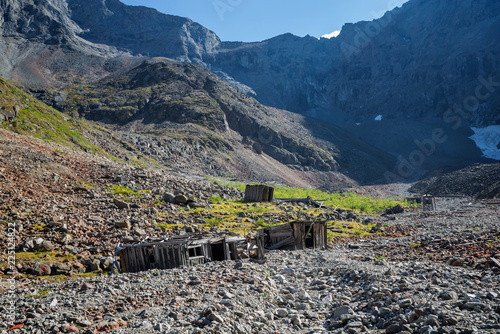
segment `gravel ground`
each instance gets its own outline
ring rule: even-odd
[[[500,261],[500,207],[497,203],[463,198],[437,198],[437,212],[411,211],[396,215],[365,217],[361,219],[374,223],[386,232],[361,239],[355,236],[341,240],[326,250],[286,251],[269,252],[265,264],[229,261],[209,263],[195,267],[79,279],[50,284],[43,280],[23,278],[17,280],[15,290],[9,288],[10,269],[4,267],[0,290],[0,333],[172,333],[413,333],[418,334],[465,333],[500,333],[499,273]],[[206,199],[217,192],[233,197],[242,194],[221,186],[203,184],[170,175],[112,164],[103,159],[91,160],[90,156],[61,156],[55,149],[39,146],[37,142],[23,143],[15,138],[3,137],[1,141],[0,180],[2,191],[0,198],[0,221],[16,221],[25,228],[17,231],[15,243],[21,245],[27,237],[40,236],[60,253],[74,252],[80,265],[88,260],[98,268],[103,261],[96,256],[109,256],[116,242],[125,236],[116,223],[131,223],[135,237],[155,232],[152,209],[154,200],[171,191]],[[118,208],[108,190],[113,184],[153,190],[138,200],[139,208],[124,210]],[[362,194],[399,197],[407,194],[407,185],[398,184],[381,187],[368,187],[357,190]],[[183,212],[166,203],[158,208],[169,213],[169,218],[189,223]],[[1,224],[1,246],[8,249],[10,241],[6,224]],[[78,185],[92,180],[93,188],[78,190]],[[64,261],[55,267],[59,272],[69,266]],[[66,236],[68,230],[76,236],[72,240]],[[43,233],[35,228],[46,223]],[[8,259],[5,251],[1,258]]]
[[[265,265],[249,262],[216,262],[189,268],[98,277],[54,284],[19,288],[16,297],[16,322],[24,326],[8,333],[110,332],[115,333],[386,333],[500,333],[499,272],[496,266],[477,266],[497,255],[498,207],[462,198],[438,200],[438,212],[431,214],[413,212],[387,218],[386,229],[402,231],[400,237],[375,239],[337,245],[327,250],[277,251],[268,253]],[[476,250],[483,236],[493,236],[495,242],[481,251],[486,253],[473,264],[467,262],[468,252],[449,252],[450,259],[464,259],[460,263],[429,257],[424,241],[459,240],[460,244],[471,239]],[[6,312],[9,295],[1,295],[0,300],[2,307],[2,333],[7,333]],[[444,248],[435,250],[436,254],[445,252]],[[380,251],[385,251],[385,256],[376,256]],[[420,243],[418,247],[408,245]]]

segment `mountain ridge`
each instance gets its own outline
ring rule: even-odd
[[[336,125],[384,151],[396,156],[400,162],[410,161],[419,143],[428,140],[435,129],[443,129],[448,139],[444,145],[437,145],[433,155],[425,158],[421,164],[414,164],[411,179],[423,174],[427,170],[442,170],[455,169],[482,160],[480,151],[468,137],[472,134],[469,126],[473,124],[487,125],[500,121],[497,110],[500,102],[494,93],[456,127],[446,121],[445,113],[474,92],[478,81],[500,82],[499,62],[495,56],[500,53],[496,27],[500,24],[500,5],[492,0],[454,2],[413,0],[385,14],[381,19],[345,25],[337,38],[328,40],[285,34],[257,43],[221,42],[215,33],[188,19],[160,13],[152,8],[126,6],[117,0],[92,0],[84,3],[80,0],[55,0],[36,5],[33,0],[4,0],[3,18],[8,20],[0,25],[3,43],[0,50],[6,57],[0,65],[0,73],[8,79],[34,89],[62,91],[77,84],[92,84],[136,68],[152,55],[166,56],[182,62],[200,64],[265,105],[296,112],[319,119],[313,122],[327,126]],[[35,32],[33,26],[42,32],[38,38]],[[457,38],[455,29],[462,32]]]
[[[391,170],[393,162],[390,156],[366,144],[339,128],[324,127],[305,117],[262,105],[252,98],[241,93],[204,67],[196,64],[182,63],[164,58],[153,58],[126,72],[109,77],[93,84],[70,87],[54,95],[42,96],[43,100],[62,111],[80,117],[109,124],[116,129],[133,129],[133,133],[144,134],[153,133],[160,137],[176,138],[174,129],[180,133],[187,131],[191,133],[192,141],[209,151],[216,149],[220,155],[233,155],[236,147],[246,146],[254,158],[264,154],[294,169],[305,171],[314,170],[326,173],[351,170],[351,177],[362,182],[376,179],[387,170]],[[369,166],[366,170],[354,168],[353,157]],[[219,161],[219,166],[226,164]]]

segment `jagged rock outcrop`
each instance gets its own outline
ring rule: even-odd
[[[181,60],[200,62],[213,55],[219,48],[220,40],[215,33],[187,18],[163,14],[153,9],[140,6],[132,7],[124,4],[117,0],[67,0],[70,11],[70,16],[79,26],[82,30],[78,35],[94,43],[110,45],[131,51],[135,54],[141,54],[147,56],[158,56],[174,58]]]
[[[44,99],[63,111],[97,121],[118,125],[123,129],[132,129],[136,133],[154,133],[160,137],[176,131],[180,137],[189,128],[189,136],[200,146],[215,156],[222,156],[236,149],[236,145],[243,145],[256,154],[264,153],[282,163],[298,170],[336,171],[352,171],[351,177],[361,181],[380,179],[386,170],[391,170],[394,162],[389,155],[383,153],[336,127],[323,127],[304,117],[276,109],[265,107],[252,98],[239,92],[203,66],[178,62],[164,58],[154,58],[143,63],[132,70],[112,76],[93,84],[70,87],[62,91],[46,95]],[[354,168],[356,158],[366,169]]]
[[[2,0],[0,8],[0,54],[3,58],[0,62],[0,76],[31,88],[48,88],[77,81],[81,82],[96,80],[116,71],[136,64],[140,59],[131,58],[129,51],[119,51],[113,46],[92,43],[78,36],[84,31],[71,19],[67,1],[61,0],[38,1],[32,0]]]
[[[421,194],[431,194],[436,196],[455,195],[470,196],[479,199],[485,199],[500,198],[500,164],[485,164],[481,165],[477,164],[464,169],[437,177],[428,178],[417,183],[409,190],[413,192]]]

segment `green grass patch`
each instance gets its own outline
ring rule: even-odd
[[[335,221],[327,223],[329,228],[327,236],[329,240],[335,237],[350,237],[354,236],[359,237],[372,236],[375,234],[370,232],[376,224],[371,224],[365,225],[361,223],[355,222],[348,222]]]
[[[211,203],[217,203],[222,201],[223,200],[221,196],[212,196],[209,201]]]
[[[48,297],[46,296],[53,290],[47,289],[41,289],[43,290],[38,290],[36,294],[26,294],[25,297],[29,297],[37,299]]]
[[[385,211],[385,209],[393,207],[400,204],[407,208],[416,206],[416,204],[405,201],[399,201],[391,198],[387,199],[378,199],[366,196],[361,196],[354,193],[331,193],[316,189],[299,188],[289,187],[275,187],[274,198],[305,198],[309,197],[315,200],[320,200],[325,205],[332,208],[337,208],[370,214],[374,214],[380,212]],[[246,185],[245,183],[237,182],[228,182],[223,185],[245,191]]]
[[[126,202],[131,202],[133,198],[134,199],[141,199],[145,193],[152,192],[149,190],[138,190],[136,191],[128,187],[119,185],[113,185],[108,188],[110,192],[114,195],[118,195],[122,196],[122,200]]]
[[[82,150],[93,153],[102,152],[101,149],[89,141],[88,135],[83,134],[91,129],[89,126],[79,121],[71,121],[68,117],[57,111],[48,107],[44,108],[32,102],[30,106],[22,108],[19,113],[18,117],[14,120],[4,123],[4,127],[21,134],[28,135],[32,135],[38,138],[50,141],[70,147],[75,147]]]
[[[137,193],[137,192],[125,186],[115,185],[109,187],[112,194],[117,195],[136,195]]]
[[[224,223],[224,222],[222,218],[210,218],[205,220],[210,228],[219,227],[223,225]]]
[[[255,225],[259,228],[271,227],[276,226],[283,223],[279,222],[275,222],[271,221],[266,222],[264,219],[258,219],[258,220],[254,222],[254,226]]]

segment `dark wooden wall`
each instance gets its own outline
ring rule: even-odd
[[[119,254],[120,258],[120,264],[122,272],[128,272],[132,273],[154,269],[171,269],[183,266],[191,266],[208,262],[213,261],[212,245],[223,244],[224,260],[238,260],[237,241],[227,241],[223,239],[211,242],[207,239],[198,242],[167,242],[133,245],[121,250]]]
[[[274,197],[274,188],[268,186],[262,185],[247,185],[245,191],[244,201],[247,202],[272,202],[272,201]]]

